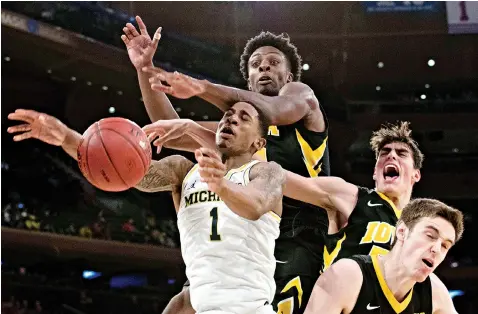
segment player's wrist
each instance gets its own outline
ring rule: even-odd
[[[213,84],[207,80],[205,79],[203,80],[196,80],[198,81],[199,91],[197,95],[199,97],[203,96],[209,93],[210,93],[211,89],[213,86]]]
[[[137,66],[135,66],[135,68],[138,73],[138,74],[142,74],[149,75],[148,73],[143,71],[142,69],[145,67],[154,67],[154,64],[152,59],[141,63]]]

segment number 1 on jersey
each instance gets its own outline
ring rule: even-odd
[[[221,240],[221,236],[219,235],[217,230],[218,216],[218,211],[217,207],[215,207],[210,211],[210,215],[212,218],[211,230],[210,239],[212,241],[219,241]]]

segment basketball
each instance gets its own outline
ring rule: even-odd
[[[147,137],[143,131],[136,123],[124,118],[113,117],[99,120],[90,126],[84,133],[77,152],[79,168],[87,180],[96,187],[102,190],[116,192],[126,190],[138,184],[147,172],[151,162],[152,156],[151,146]]]

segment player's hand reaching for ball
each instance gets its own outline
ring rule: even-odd
[[[17,109],[15,112],[8,115],[8,119],[18,121],[25,122],[25,123],[10,127],[6,130],[10,133],[20,133],[13,137],[14,141],[20,141],[31,138],[35,138],[52,145],[60,146],[64,143],[70,129],[58,119],[46,114],[37,112],[33,110]]]
[[[157,29],[152,40],[144,23],[140,17],[136,15],[136,20],[139,26],[140,34],[132,23],[127,23],[123,30],[124,33],[121,37],[126,46],[129,57],[136,70],[139,71],[145,66],[152,65],[152,60],[158,46],[159,41],[161,37],[161,26]]]
[[[206,82],[178,72],[170,73],[158,67],[149,66],[143,68],[143,71],[152,75],[149,80],[152,90],[166,93],[177,98],[184,99],[199,95],[205,92],[206,88]],[[163,85],[162,81],[166,82],[170,86]]]
[[[184,119],[171,119],[169,120],[160,120],[153,123],[147,125],[142,128],[148,137],[149,141],[153,141],[153,145],[157,147],[157,153],[159,154],[162,146],[169,141],[179,138],[186,134],[188,126],[190,120]]]
[[[209,190],[215,193],[220,194],[226,183],[224,177],[226,173],[226,168],[217,152],[211,149],[207,148],[200,148],[195,151],[195,156],[199,166],[198,170],[202,181],[207,183]]]

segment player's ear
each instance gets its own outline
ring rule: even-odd
[[[399,242],[403,242],[408,235],[409,230],[408,228],[403,221],[400,221],[396,229],[396,240]]]
[[[252,86],[250,82],[250,80],[248,77],[247,81],[247,85],[249,90],[252,91]]]
[[[376,181],[377,173],[376,175],[377,170],[376,167],[374,167],[373,178],[374,181]]]
[[[293,76],[292,72],[288,72],[287,79],[287,83],[293,82],[294,78],[294,74]]]
[[[421,173],[419,169],[415,169],[414,171],[413,178],[413,183],[419,182],[421,178]]]
[[[256,139],[253,144],[256,151],[258,151],[265,147],[266,143],[266,139],[261,137],[261,138]]]

